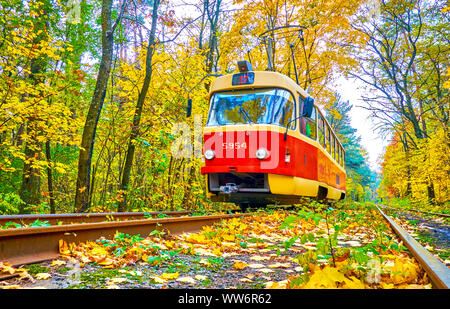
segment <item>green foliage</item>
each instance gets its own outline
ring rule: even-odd
[[[18,214],[19,212],[20,207],[24,205],[25,204],[17,194],[11,193],[0,193],[0,215],[11,215]]]

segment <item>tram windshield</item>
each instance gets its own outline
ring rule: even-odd
[[[216,126],[236,124],[273,124],[285,127],[288,125],[289,121],[295,119],[295,102],[291,93],[284,89],[273,88],[269,89],[261,89],[241,91],[219,92],[215,93],[211,99],[211,107],[207,126]],[[291,130],[295,128],[295,120],[290,125]]]

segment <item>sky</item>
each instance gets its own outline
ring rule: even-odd
[[[388,141],[376,132],[374,132],[374,125],[369,116],[369,112],[360,106],[364,106],[364,102],[361,97],[362,91],[361,86],[361,82],[351,79],[340,78],[337,83],[337,90],[342,97],[343,100],[348,100],[353,107],[350,112],[351,116],[351,124],[353,128],[357,129],[357,133],[361,138],[361,143],[367,152],[369,157],[369,165],[372,170],[379,172],[381,169],[378,158],[384,153],[384,148],[388,145]]]

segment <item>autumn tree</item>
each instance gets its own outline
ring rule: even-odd
[[[131,170],[135,152],[136,145],[135,145],[139,132],[144,102],[145,101],[150,84],[153,72],[152,67],[152,59],[155,51],[156,37],[156,30],[158,19],[158,9],[160,2],[159,0],[153,0],[151,29],[149,32],[149,38],[146,52],[145,75],[142,88],[140,89],[133,118],[132,128],[122,175],[121,188],[123,195],[123,199],[119,205],[118,211],[124,211],[126,204],[126,194],[128,189]]]
[[[2,69],[0,91],[2,96],[1,103],[2,109],[0,130],[2,137],[2,161],[1,175],[3,186],[1,191],[15,188],[21,199],[19,206],[20,212],[30,212],[46,205],[43,197],[50,196],[51,213],[55,211],[51,169],[59,173],[65,171],[66,165],[50,158],[50,144],[53,143],[73,147],[77,142],[78,121],[72,117],[73,101],[71,94],[80,91],[80,73],[63,66],[73,48],[70,42],[61,40],[60,32],[57,27],[63,7],[51,1],[30,1],[26,3],[18,1],[0,5],[2,20],[1,26],[3,35],[0,45],[1,65]],[[22,171],[20,181],[17,176],[20,169]],[[41,180],[47,178],[47,183]]]
[[[102,55],[96,83],[88,113],[87,114],[82,136],[78,165],[78,173],[76,187],[74,209],[81,211],[87,211],[89,207],[90,180],[91,172],[91,163],[98,121],[104,102],[112,63],[112,59],[114,36],[114,32],[119,22],[126,4],[126,0],[123,1],[121,12],[114,24],[112,18],[112,0],[103,0],[102,5],[101,19],[102,31]]]
[[[443,88],[445,69],[448,65],[448,49],[449,20],[442,10],[445,5],[444,1],[380,1],[380,14],[371,17],[367,14],[360,16],[352,26],[368,38],[367,44],[358,47],[356,56],[359,60],[359,70],[350,74],[367,85],[366,93],[363,98],[374,119],[378,120],[378,129],[386,133],[394,132],[397,142],[402,142],[403,146],[397,150],[405,152],[406,161],[413,160],[418,150],[422,148],[423,160],[428,161],[427,155],[429,152],[426,145],[429,141],[430,133],[437,129],[447,131],[448,125],[448,93]],[[425,185],[429,202],[435,202],[435,184],[430,174],[425,172],[419,181]],[[407,169],[407,183],[412,183],[413,164],[408,164]],[[410,192],[411,185],[406,185],[406,192]]]
[[[292,53],[294,57],[300,86],[309,90],[312,96],[316,98],[316,102],[329,109],[333,101],[334,93],[333,84],[336,74],[346,72],[355,65],[350,52],[350,42],[357,44],[362,43],[362,36],[351,27],[352,18],[363,1],[307,1],[300,3],[293,1],[256,0],[248,1],[239,0],[235,2],[241,7],[234,15],[235,21],[224,34],[221,40],[222,48],[226,53],[219,61],[221,67],[224,71],[234,67],[237,59],[251,59],[255,70],[266,70],[269,66],[268,60],[271,56],[273,69],[289,76],[295,80]],[[269,30],[278,27],[288,27],[283,30],[273,34],[269,33],[264,41],[260,35]],[[302,31],[298,28],[288,28],[292,26],[300,26]],[[269,56],[266,47],[270,51]]]

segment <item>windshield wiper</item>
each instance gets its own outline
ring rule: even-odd
[[[239,111],[244,113],[245,117],[246,117],[249,124],[253,123],[253,122],[247,113],[242,107],[241,105],[239,108]]]

